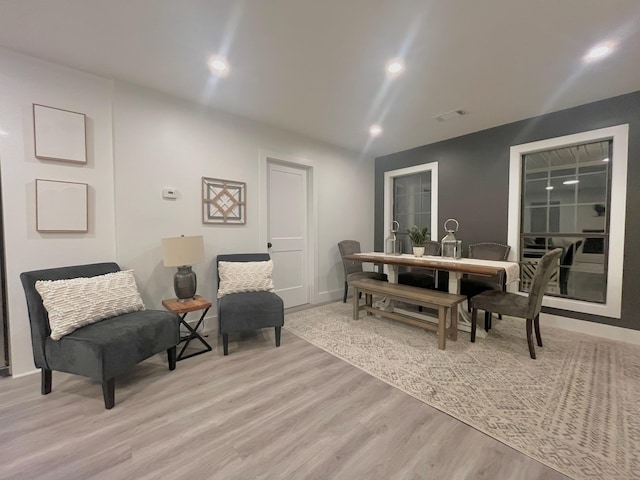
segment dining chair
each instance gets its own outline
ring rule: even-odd
[[[438,272],[431,269],[413,268],[407,272],[403,272],[398,275],[398,283],[417,287],[447,291],[448,287],[448,279]],[[439,256],[441,253],[441,246],[440,242],[434,241],[427,241],[424,245],[425,248],[424,255],[433,256]],[[447,272],[441,272],[446,275]]]
[[[494,276],[483,276],[467,274],[460,281],[460,294],[467,296],[468,311],[471,311],[470,299],[474,296],[488,290],[505,290],[505,273],[502,272]],[[484,242],[469,245],[469,258],[477,259],[503,261],[507,261],[511,248],[509,245],[491,242]],[[485,332],[491,328],[491,312],[485,312]]]
[[[578,240],[567,247],[563,254],[560,262],[561,266],[558,277],[559,277],[560,294],[564,295],[568,295],[568,283],[570,271],[574,261],[577,252],[583,242],[582,240]]]
[[[532,359],[536,358],[535,350],[532,338],[532,324],[535,329],[537,343],[539,347],[543,347],[540,333],[539,318],[543,297],[550,279],[559,266],[559,261],[563,252],[563,248],[557,248],[545,254],[540,260],[535,271],[528,295],[523,295],[495,290],[489,290],[481,293],[471,298],[472,315],[471,322],[471,342],[475,342],[477,321],[477,313],[478,309],[526,319],[526,325],[527,339],[530,355]]]
[[[378,280],[387,281],[387,274],[371,271],[364,271],[363,269],[362,262],[348,260],[344,258],[346,255],[350,255],[361,252],[360,242],[355,240],[343,240],[338,243],[339,252],[342,258],[345,279],[344,290],[343,303],[346,303],[349,283],[352,281],[366,278],[370,278]]]

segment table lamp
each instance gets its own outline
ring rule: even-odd
[[[177,267],[177,271],[174,276],[174,287],[175,293],[179,301],[186,301],[194,298],[197,287],[197,280],[195,272],[192,271],[192,265],[203,262],[204,260],[204,247],[203,236],[193,236],[185,237],[184,235],[179,237],[166,238],[162,239],[163,261],[165,267]]]

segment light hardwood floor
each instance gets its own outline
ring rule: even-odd
[[[274,347],[273,328],[235,339],[230,339],[230,355],[224,358],[220,346],[212,352],[181,361],[173,373],[167,370],[166,355],[153,357],[116,381],[116,406],[111,410],[104,409],[100,385],[82,377],[53,372],[53,393],[40,396],[39,374],[17,379],[0,379],[0,479],[383,479],[387,480],[406,479],[566,479],[563,475],[415,399],[283,330],[281,348]]]

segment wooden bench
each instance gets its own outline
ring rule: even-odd
[[[374,314],[437,332],[439,349],[445,350],[447,334],[452,341],[457,340],[457,329],[458,305],[466,300],[466,296],[437,291],[423,288],[391,283],[370,279],[362,279],[349,282],[353,290],[353,320],[359,319],[360,311],[364,310],[369,314]],[[437,325],[428,321],[404,314],[375,308],[372,303],[372,295],[378,295],[389,299],[438,310],[438,321]],[[449,328],[446,327],[447,311],[451,312],[451,320]],[[361,306],[359,298],[361,292],[365,297],[365,304]]]

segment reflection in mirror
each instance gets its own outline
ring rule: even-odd
[[[532,153],[523,156],[523,178],[521,224],[521,290],[528,291],[538,261],[549,250],[560,247],[564,249],[556,273],[549,284],[546,294],[599,303],[606,302],[606,282],[611,174],[611,141],[607,140]]]

